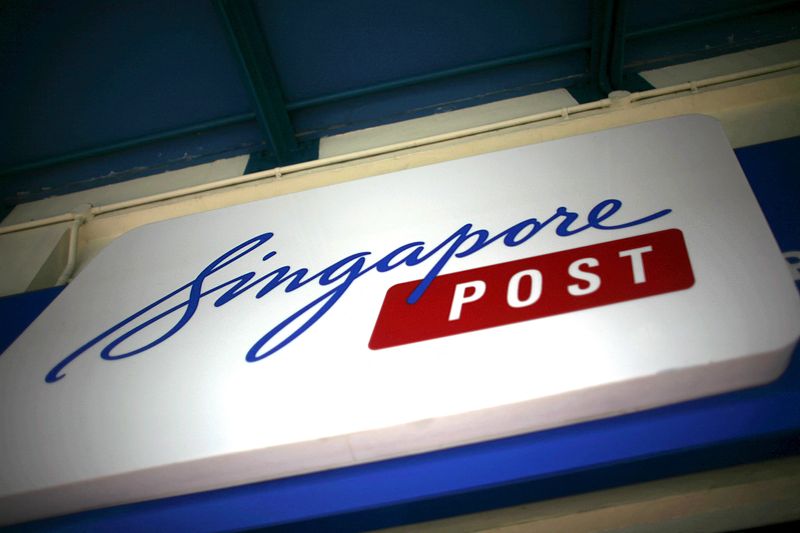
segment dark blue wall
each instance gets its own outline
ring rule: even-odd
[[[599,74],[608,71],[613,86],[642,89],[641,70],[788,40],[800,36],[800,5],[797,1],[693,0],[650,2],[620,0],[504,1],[462,0],[339,0],[256,0],[254,5],[274,66],[295,137],[311,142],[323,136],[560,87],[567,88],[581,101],[602,97]],[[254,116],[253,97],[248,91],[212,0],[126,0],[121,2],[34,0],[0,3],[0,201],[5,208],[19,203],[239,154],[260,151],[267,146]],[[361,96],[358,92],[388,82],[393,88]]]

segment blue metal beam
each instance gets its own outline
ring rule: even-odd
[[[625,39],[632,39],[674,32],[689,28],[737,18],[742,18],[762,14],[781,9],[800,5],[797,0],[774,0],[770,1],[754,2],[750,5],[734,9],[722,10],[703,16],[678,21],[662,25],[639,29],[625,34]]]
[[[591,20],[590,24],[591,38],[589,49],[588,65],[589,78],[587,83],[570,87],[569,91],[574,98],[582,103],[593,101],[603,98],[612,90],[608,77],[608,67],[612,34],[611,26],[613,18],[615,0],[591,0]]]
[[[545,48],[526,53],[461,66],[457,67],[399,79],[368,86],[287,103],[287,109],[292,110],[302,109],[349,99],[429,82],[475,73],[506,66],[519,64],[539,59],[548,58],[588,49],[593,45],[590,41],[579,41],[569,44]]]
[[[737,8],[718,11],[707,15],[671,22],[666,24],[627,31],[626,18],[629,4],[628,0],[610,0],[615,4],[613,8],[613,16],[612,37],[610,41],[610,58],[608,66],[608,77],[612,89],[625,89],[633,92],[652,88],[652,86],[636,73],[624,73],[624,63],[626,42],[638,39],[672,33],[705,25],[736,19],[760,15],[791,7],[800,5],[797,0],[780,0],[764,1]]]
[[[266,153],[258,154],[248,167],[249,171],[272,166],[294,163],[314,158],[316,153],[315,147],[298,143],[285,103],[277,72],[272,59],[252,0],[215,0],[214,2],[229,40],[230,45],[240,65],[243,78],[252,98],[256,117],[265,137],[269,149]]]
[[[0,178],[16,175],[21,173],[105,155],[158,142],[199,134],[211,130],[244,123],[255,119],[255,115],[251,113],[244,113],[204,122],[176,129],[168,130],[115,143],[85,149],[25,163],[0,170]]]

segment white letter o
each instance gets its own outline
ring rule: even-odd
[[[521,271],[513,275],[509,282],[507,290],[507,302],[510,307],[519,308],[530,306],[537,302],[541,296],[542,288],[542,276],[541,272],[535,269]],[[519,293],[519,285],[523,277],[529,277],[531,281],[531,291],[527,298],[520,300]]]

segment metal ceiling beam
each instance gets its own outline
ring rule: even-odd
[[[646,90],[653,88],[637,73],[624,73],[624,60],[626,43],[633,40],[677,32],[702,26],[734,19],[764,14],[800,5],[799,0],[780,0],[764,1],[733,9],[722,10],[711,14],[631,31],[627,31],[626,19],[629,0],[601,0],[613,2],[612,36],[609,45],[608,78],[612,89],[624,89],[632,92]]]
[[[613,29],[610,43],[609,77],[610,86],[614,89],[623,89],[623,75],[624,49],[626,37],[625,33],[627,9],[627,0],[617,0],[614,7],[613,22]]]
[[[268,153],[261,154],[260,163],[256,166],[265,167],[270,166],[270,160],[274,159],[274,164],[280,165],[298,162],[309,159],[309,146],[298,143],[287,109],[277,73],[262,30],[255,5],[252,0],[213,0],[216,7],[230,44],[240,66],[243,78],[253,100],[256,117],[269,147]]]
[[[429,82],[442,80],[462,75],[472,74],[506,66],[515,65],[540,59],[549,58],[574,52],[590,49],[592,44],[590,41],[581,41],[563,45],[544,48],[530,52],[461,66],[399,79],[335,93],[310,98],[287,103],[287,109],[292,110],[302,109],[345,100],[357,97],[379,93]]]
[[[609,94],[613,89],[610,82],[608,74],[611,52],[611,44],[613,40],[613,25],[616,0],[603,0],[595,2],[595,8],[596,12],[594,26],[595,37],[594,39],[599,49],[599,59],[593,77],[595,79],[599,89],[604,96]]]
[[[625,34],[625,39],[633,39],[673,32],[737,18],[741,18],[768,13],[779,9],[800,6],[800,2],[796,0],[773,0],[769,1],[754,2],[750,5],[733,9],[720,10],[707,15],[651,27],[639,29]]]
[[[653,88],[648,82],[637,73],[633,72],[625,74],[624,69],[625,46],[628,36],[626,32],[627,24],[628,0],[613,0],[613,13],[611,21],[611,33],[608,45],[607,79],[612,90],[626,90],[632,92],[648,90]]]
[[[29,162],[0,170],[0,179],[25,172],[37,170],[61,164],[65,164],[110,154],[133,148],[137,148],[161,141],[165,141],[198,134],[216,129],[248,122],[255,118],[254,113],[245,113],[194,124],[190,126],[168,130],[115,143],[78,150],[60,155]]]
[[[588,81],[568,88],[571,95],[580,103],[586,103],[606,97],[612,89],[608,76],[608,68],[610,52],[610,43],[612,39],[612,25],[615,0],[590,0],[590,42],[588,58]]]

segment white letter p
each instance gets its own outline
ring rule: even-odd
[[[485,282],[478,280],[457,284],[455,289],[449,315],[449,322],[460,319],[463,304],[473,302],[479,299],[485,294],[486,286]],[[467,296],[468,289],[472,289],[472,292]]]

